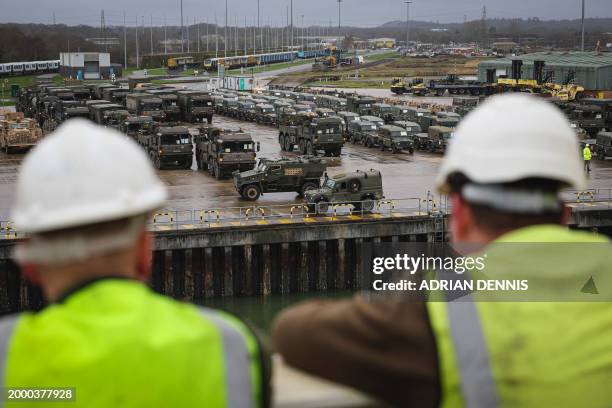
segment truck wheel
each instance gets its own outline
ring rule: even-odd
[[[184,166],[186,170],[190,170],[193,164],[193,159],[190,159],[185,162],[185,166]]]
[[[317,204],[316,209],[316,213],[320,215],[326,214],[329,208],[330,203],[327,201],[323,199],[321,200],[320,200],[315,204]]]
[[[212,124],[213,122],[213,115],[208,115],[207,118],[207,122],[208,124]]]
[[[409,150],[409,154],[412,154],[410,155],[414,154],[414,148],[410,147]]]
[[[208,161],[207,169],[210,175],[212,176],[214,174],[213,172],[214,168],[214,164],[212,158],[209,158]]]
[[[158,157],[157,156],[154,160],[154,164],[156,169],[161,169],[162,165],[161,164],[161,159]]]
[[[281,134],[279,137],[279,143],[282,151],[286,151],[287,150],[285,146],[286,140],[285,141],[285,136]]]
[[[246,199],[246,200],[253,201],[257,200],[260,196],[261,194],[261,190],[259,186],[254,184],[252,184],[247,186],[242,189],[242,197]]]
[[[306,145],[304,139],[301,139],[299,142],[299,150],[301,154],[306,155]]]
[[[213,173],[214,171],[214,176],[217,180],[221,179],[222,175],[221,169],[220,168],[218,164],[219,163],[215,163]]]
[[[286,137],[285,140],[285,151],[290,152],[294,151],[293,150],[293,144],[291,143],[291,139],[288,137]]]
[[[375,201],[370,197],[364,197],[361,204],[361,210],[365,212],[370,212],[374,210],[375,206]]]
[[[314,182],[307,182],[302,185],[300,190],[298,193],[302,198],[308,190],[314,190],[318,188],[318,185]]]

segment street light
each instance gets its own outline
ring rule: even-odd
[[[404,3],[406,4],[407,12],[407,18],[406,41],[406,53],[408,53],[409,42],[410,24],[410,4],[412,4],[412,1],[405,1]]]

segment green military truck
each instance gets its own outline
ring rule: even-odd
[[[245,171],[254,169],[256,161],[256,152],[260,150],[260,144],[253,141],[251,134],[245,132],[241,130],[225,129],[209,126],[200,129],[200,135],[196,137],[196,161],[199,170],[206,170],[217,179],[221,179],[224,175],[231,174],[235,171]]]
[[[193,158],[193,146],[192,137],[187,127],[181,126],[162,126],[155,124],[148,133],[137,134],[137,142],[143,147],[150,157],[157,169],[170,168],[176,168],[191,169]]]
[[[612,132],[599,132],[596,138],[596,142],[594,146],[590,146],[596,158],[602,160],[612,157]]]
[[[383,119],[385,123],[389,123],[395,120],[394,111],[394,107],[391,105],[383,103],[377,103],[372,106],[372,114]]]
[[[327,177],[319,189],[306,191],[303,197],[309,208],[309,212],[313,212],[319,214],[325,214],[330,209],[332,204],[351,204],[356,211],[364,211],[368,212],[373,211],[376,205],[376,201],[384,198],[381,173],[376,170],[368,170],[336,175],[331,178]]]
[[[349,96],[347,99],[347,110],[357,113],[361,116],[368,115],[373,115],[373,105],[377,102],[374,98],[362,96]]]
[[[282,115],[279,127],[279,143],[283,151],[293,151],[296,146],[303,155],[316,156],[318,151],[324,151],[326,156],[340,156],[343,145],[345,141],[342,130],[343,122],[339,117],[321,118],[317,117],[310,113],[299,113],[295,115]]]
[[[390,150],[394,153],[398,153],[403,151],[407,151],[412,155],[414,152],[414,144],[407,130],[397,126],[386,125],[379,128],[376,141],[376,145],[380,147],[383,150]]]
[[[433,153],[436,152],[440,152],[444,153],[453,135],[454,129],[441,126],[430,126],[427,133],[420,133],[412,137],[415,148],[419,150],[428,151]]]
[[[94,122],[100,125],[105,126],[111,125],[112,120],[117,116],[113,116],[113,112],[119,112],[126,117],[129,116],[129,112],[125,110],[123,106],[116,104],[108,103],[106,104],[99,104],[93,105],[89,107],[90,113],[90,119]]]
[[[349,123],[348,130],[348,137],[352,144],[356,144],[360,143],[365,144],[367,143],[365,142],[371,139],[376,139],[377,135],[377,129],[375,125],[369,122],[363,121],[354,121]]]
[[[308,191],[318,189],[320,184],[320,180],[326,170],[327,166],[326,162],[319,158],[309,157],[300,157],[295,159],[283,159],[277,160],[261,159],[255,169],[244,172],[234,172],[233,177],[234,185],[239,194],[245,199],[251,201],[256,201],[263,193],[295,192],[302,196]]]
[[[164,112],[166,121],[171,121],[173,122],[181,120],[182,114],[181,109],[178,103],[178,97],[175,89],[155,89],[153,90],[149,90],[146,92],[160,98],[162,101],[162,108]]]
[[[214,112],[214,100],[211,94],[207,92],[193,91],[180,91],[178,94],[178,104],[180,108],[183,120],[190,123],[203,122],[205,118],[208,124],[212,124]]]
[[[140,134],[146,131],[149,127],[153,126],[154,122],[152,118],[148,116],[129,116],[120,123],[119,128],[120,132],[130,137],[135,138]]]
[[[131,114],[138,116],[150,116],[156,121],[161,122],[165,120],[165,115],[163,109],[163,102],[161,98],[147,93],[131,93],[126,98],[126,107]]]

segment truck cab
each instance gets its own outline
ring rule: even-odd
[[[126,105],[129,112],[138,116],[150,116],[156,121],[160,122],[165,120],[165,115],[163,109],[163,102],[161,98],[147,93],[132,93],[126,97]]]
[[[135,139],[140,134],[144,132],[154,124],[154,122],[152,118],[148,116],[127,116],[121,123],[119,127],[120,132]]]
[[[612,157],[612,132],[601,132],[597,135],[595,147],[594,145],[593,150],[597,159],[604,160],[607,158]]]
[[[395,121],[390,124],[396,126],[397,126],[406,130],[409,134],[410,135],[414,135],[422,132],[422,130],[419,124],[414,122],[408,121]]]
[[[307,191],[319,188],[320,180],[327,168],[326,162],[318,158],[310,157],[299,157],[295,159],[283,159],[277,160],[261,159],[254,169],[241,173],[237,171],[233,173],[233,177],[234,185],[239,194],[245,199],[251,201],[256,201],[263,193],[295,192],[302,197]]]
[[[273,106],[267,103],[260,103],[255,106],[255,113],[254,111],[255,121],[258,123],[269,125],[273,125],[276,123],[277,117]]]
[[[370,122],[364,121],[354,121],[349,124],[348,137],[352,144],[356,144],[360,143],[365,145],[367,140],[372,140],[376,139],[377,131],[376,125]]]
[[[214,112],[214,100],[210,93],[197,91],[180,91],[178,94],[178,104],[180,108],[183,120],[190,123],[203,122],[205,118],[208,124],[212,124]]]
[[[200,129],[200,134],[196,139],[196,158],[198,169],[202,170],[206,170],[213,176],[218,179],[235,171],[246,171],[254,168],[256,160],[256,154],[260,149],[260,144],[253,141],[251,134],[245,132],[241,129],[224,129],[216,127],[204,127]]]
[[[178,97],[175,90],[171,89],[157,89],[146,91],[150,94],[159,97],[162,101],[162,109],[165,115],[165,119],[168,121],[179,121],[181,118],[181,109],[178,103]]]
[[[387,125],[379,128],[378,130],[377,145],[383,150],[390,150],[394,153],[398,153],[403,151],[407,151],[411,154],[414,154],[414,145],[407,130],[397,126]]]
[[[319,189],[306,191],[303,198],[309,207],[310,211],[319,214],[325,214],[330,209],[332,204],[351,204],[355,211],[363,211],[368,212],[373,211],[376,205],[376,201],[384,198],[382,180],[382,176],[380,172],[376,170],[362,171],[359,170],[351,173],[339,174],[331,177],[326,177]]]
[[[383,119],[385,123],[389,123],[395,120],[394,113],[394,109],[392,105],[381,103],[377,103],[372,106],[372,114]]]
[[[158,125],[151,128],[150,133],[139,134],[137,137],[138,142],[145,150],[149,155],[154,164],[157,169],[172,168],[177,168],[190,169],[192,165],[193,149],[192,137],[187,127],[179,126],[173,126],[167,127]]]
[[[428,141],[427,145],[422,148],[431,152],[440,152],[444,153],[449,143],[453,136],[454,129],[446,127],[440,126],[431,126],[428,130]]]

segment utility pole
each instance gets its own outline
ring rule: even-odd
[[[186,29],[186,33],[187,49],[187,53],[191,52],[190,51],[190,41],[189,26],[189,22],[187,21]]]
[[[184,38],[183,11],[183,0],[180,0],[180,8],[181,28],[181,52],[184,53]]]
[[[150,42],[151,54],[152,56],[154,52],[153,39],[153,22],[152,15],[150,15]]]
[[[304,50],[304,45],[305,33],[304,20],[304,16],[302,13],[301,18],[301,33],[302,37],[301,46],[303,52]]]
[[[581,28],[581,51],[584,52],[585,50],[585,0],[582,0],[582,9]]]
[[[244,55],[246,56],[248,52],[247,47],[247,32],[248,34],[247,25],[247,18],[245,15],[244,24]]]
[[[294,42],[294,38],[293,19],[293,0],[291,0],[290,4],[291,8],[290,27],[290,43],[291,51],[293,51]],[[293,57],[290,59],[293,60]]]
[[[139,50],[138,31],[139,27],[138,22],[138,18],[136,17],[135,33],[136,45],[136,68],[139,69]]]
[[[167,28],[166,17],[164,14],[164,55],[167,55]]]
[[[209,51],[209,20],[207,16],[206,21],[206,53],[208,54]],[[207,58],[208,56],[207,54]]]
[[[407,11],[406,30],[406,54],[408,51],[409,46],[410,26],[410,4],[412,4],[412,1],[405,1]]]
[[[338,4],[338,30],[340,37],[341,35],[341,6],[342,0],[337,0]]]
[[[124,36],[124,69],[127,69],[127,34],[126,17],[125,10],[123,13],[123,20],[124,28],[123,26]]]
[[[53,25],[56,25],[56,16],[54,11],[53,14]]]
[[[227,57],[227,34],[228,14],[228,0],[225,0],[225,18],[224,37],[224,55],[226,59]]]
[[[257,30],[261,36],[260,17],[260,0],[257,0]],[[263,38],[261,38],[261,51],[263,54]]]
[[[201,42],[200,31],[200,24],[198,21],[197,26],[197,52],[200,53]],[[194,24],[196,24],[196,20],[194,16]]]
[[[215,15],[215,58],[218,58],[218,22],[216,14]]]

